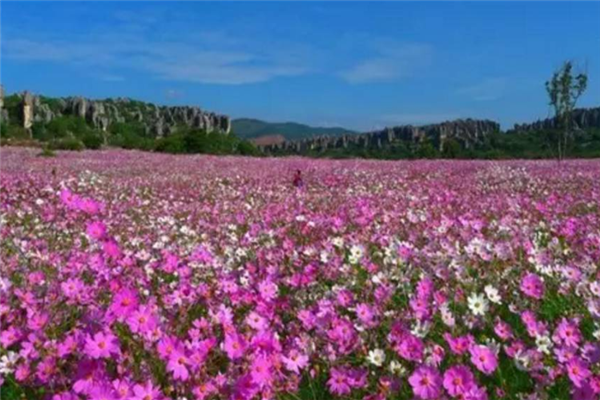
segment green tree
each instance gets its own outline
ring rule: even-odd
[[[550,100],[549,104],[553,107],[556,118],[562,128],[556,140],[557,157],[560,162],[564,157],[572,134],[572,114],[578,100],[585,91],[587,87],[588,78],[586,73],[580,73],[575,75],[573,71],[573,63],[567,60],[562,67],[555,72],[550,80],[546,82],[546,89]]]
[[[443,158],[447,158],[452,159],[458,158],[462,153],[462,149],[460,143],[456,140],[451,138],[444,141],[443,144],[442,154]]]
[[[415,152],[415,156],[418,158],[427,158],[429,159],[438,157],[438,152],[429,139],[429,138],[425,137],[418,145]]]

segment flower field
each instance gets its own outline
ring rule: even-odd
[[[598,399],[600,395],[600,161],[568,161],[559,166],[554,161],[417,161],[395,162],[183,156],[121,151],[65,152],[54,158],[37,157],[34,149],[1,149],[1,298],[0,369],[3,399],[101,400],[218,399],[369,399]],[[305,187],[294,189],[290,180],[296,169],[302,170]]]

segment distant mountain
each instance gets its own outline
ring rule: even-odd
[[[291,122],[273,123],[255,119],[245,118],[241,118],[232,120],[232,132],[240,138],[247,139],[259,138],[264,136],[281,135],[287,140],[298,140],[318,136],[339,136],[351,134],[355,134],[357,132],[339,127],[312,127],[307,125]]]

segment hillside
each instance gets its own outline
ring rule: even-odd
[[[339,127],[313,127],[299,123],[289,122],[278,123],[276,122],[268,122],[256,119],[246,118],[240,118],[232,120],[232,131],[239,137],[244,139],[257,138],[262,136],[279,135],[283,136],[287,140],[299,140],[312,137],[321,136],[339,136],[351,134],[355,134],[357,132]]]

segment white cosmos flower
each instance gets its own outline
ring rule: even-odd
[[[0,374],[7,375],[13,372],[15,365],[19,358],[19,356],[16,352],[10,351],[6,354],[0,358]]]
[[[406,372],[406,368],[399,362],[395,360],[392,360],[389,365],[389,369],[391,373],[399,376],[403,376]]]
[[[362,257],[364,253],[362,247],[357,245],[353,245],[350,249],[350,251],[349,262],[352,264],[356,264]]]
[[[499,295],[499,291],[495,287],[491,285],[486,285],[488,286],[485,286],[484,290],[488,299],[493,303],[497,304],[501,304],[501,296]]]
[[[544,335],[537,335],[536,338],[536,344],[537,350],[545,354],[549,355],[551,354],[550,349],[551,349],[553,345],[551,340],[548,336]]]
[[[382,366],[385,360],[385,354],[383,350],[379,349],[375,349],[368,352],[368,361],[372,364],[379,367]]]
[[[344,242],[343,238],[339,237],[337,237],[332,239],[332,244],[337,247],[339,248],[343,247],[344,243]]]
[[[474,315],[479,316],[484,316],[489,308],[489,303],[483,294],[478,294],[474,293],[469,296],[468,301],[468,306],[470,310]]]

